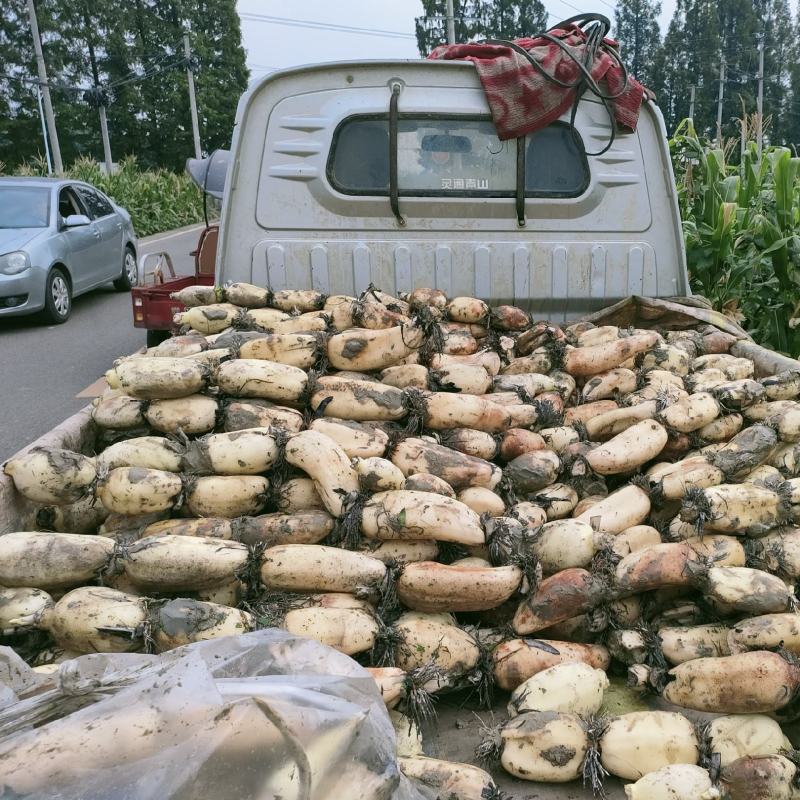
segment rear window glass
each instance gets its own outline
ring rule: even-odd
[[[398,122],[398,186],[401,194],[415,196],[514,196],[516,182],[517,140],[499,141],[491,119],[445,119],[401,118]],[[343,122],[336,131],[328,165],[328,177],[334,189],[349,194],[386,195],[389,189],[389,142],[388,119],[352,118]],[[588,187],[589,172],[584,149],[579,137],[565,123],[555,123],[528,136],[525,145],[525,188],[527,196],[578,196]]]

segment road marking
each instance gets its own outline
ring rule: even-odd
[[[202,224],[193,227],[162,235],[158,235],[153,237],[147,237],[147,242],[140,242],[141,248],[146,248],[157,242],[163,241],[190,233],[198,231],[206,226]]]
[[[102,377],[84,389],[75,396],[77,398],[92,398],[102,396],[109,386],[104,376]]]

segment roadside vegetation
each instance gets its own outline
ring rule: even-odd
[[[111,197],[131,214],[137,235],[141,237],[203,221],[203,204],[202,193],[185,173],[176,173],[166,169],[142,169],[132,156],[119,161],[118,170],[111,175],[106,175],[97,162],[89,158],[80,158],[65,170],[66,177],[89,182]],[[13,175],[47,176],[47,165],[43,159],[35,159],[15,168]],[[0,164],[0,174],[4,174],[3,164]]]
[[[800,355],[800,180],[800,160],[786,147],[766,147],[759,162],[751,119],[743,121],[744,147],[740,139],[726,140],[721,148],[699,137],[690,120],[683,120],[670,141],[686,244],[688,266],[693,291],[707,297],[715,307],[740,321],[761,345],[795,356]]]
[[[740,322],[760,344],[793,356],[800,356],[800,160],[786,147],[766,147],[759,161],[754,133],[754,118],[743,120],[744,139],[727,139],[720,146],[699,136],[690,120],[682,121],[670,141],[692,289],[708,298],[716,308]],[[121,160],[118,171],[109,177],[92,158],[77,159],[67,170],[67,176],[94,184],[130,211],[139,237],[203,221],[203,195],[186,173],[141,168],[133,156]],[[47,175],[46,162],[37,158],[12,170],[16,175]]]

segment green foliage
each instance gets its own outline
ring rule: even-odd
[[[715,104],[721,42],[718,4],[716,0],[677,0],[675,11],[665,36],[662,49],[655,55],[654,89],[668,129],[673,131],[681,119],[689,115],[690,89],[692,85],[697,86],[694,119],[698,130],[712,133],[716,114]]]
[[[618,0],[614,16],[614,36],[620,43],[622,58],[631,74],[647,86],[652,86],[654,79],[654,54],[658,53],[661,41],[658,18],[661,12],[661,3],[657,0]]]
[[[800,160],[786,148],[774,147],[766,149],[760,162],[755,141],[746,141],[740,164],[732,165],[727,157],[734,147],[719,149],[699,137],[691,121],[683,120],[670,142],[685,236],[689,273],[694,290],[708,297],[717,308],[741,319],[759,343],[796,357],[800,352],[800,290]]]
[[[110,0],[35,0],[64,163],[89,155],[101,161],[103,154],[97,110],[82,91],[71,91],[64,87],[103,87],[110,101],[107,112],[113,160],[134,154],[143,166],[181,169],[186,158],[194,154],[182,36],[184,30],[189,32],[194,63],[201,139],[205,151],[229,146],[238,98],[247,86],[248,76],[235,0],[130,0],[121,4]],[[25,0],[4,0],[0,23],[0,159],[11,164],[20,164],[44,153],[34,84],[23,81],[37,76]]]
[[[509,40],[536,34],[547,28],[547,12],[541,0],[454,0],[455,38],[459,43],[488,38],[496,38]],[[446,29],[446,0],[422,0],[424,15],[416,19],[416,33],[419,52],[424,58],[437,46],[447,42]]]
[[[771,143],[800,143],[800,69],[797,64],[800,53],[800,30],[793,25],[788,0],[678,0],[661,48],[646,53],[644,71],[650,70],[651,82],[669,130],[674,130],[679,122],[689,115],[691,87],[695,86],[694,124],[699,133],[710,138],[716,135],[717,108],[721,60],[725,61],[722,110],[722,132],[724,136],[737,135],[740,116],[755,112],[758,62],[758,38],[764,42],[764,110],[772,118]],[[630,35],[618,29],[617,34],[630,62]]]
[[[768,0],[758,12],[765,40],[764,63],[764,107],[772,122],[770,140],[774,143],[800,143],[800,128],[797,124],[797,105],[800,101],[799,84],[791,94],[787,89],[791,81],[791,70],[796,67],[797,59],[800,54],[800,40],[794,27],[788,0]],[[752,64],[757,65],[757,53],[753,53]]]
[[[203,207],[202,192],[185,173],[179,174],[163,169],[143,170],[132,156],[119,162],[119,169],[109,177],[92,158],[77,159],[69,168],[65,168],[65,176],[92,184],[108,195],[127,210],[131,215],[137,235],[141,237],[203,221]],[[36,158],[14,169],[12,174],[21,175],[47,176],[47,164],[42,158]],[[0,175],[4,174],[4,166],[0,161]]]
[[[792,43],[789,58],[787,62],[789,74],[790,92],[786,93],[784,85],[778,88],[787,96],[787,108],[784,118],[785,125],[789,135],[783,140],[800,144],[800,9],[798,9],[797,18],[794,27],[790,29],[788,34]]]

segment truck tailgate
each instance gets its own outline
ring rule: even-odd
[[[253,248],[252,283],[277,289],[307,287],[329,294],[358,295],[372,283],[390,292],[409,292],[418,285],[439,288],[449,296],[479,296],[494,305],[515,304],[538,316],[560,321],[594,311],[628,295],[674,295],[678,290],[672,271],[668,276],[659,276],[654,249],[646,242],[598,240],[593,243],[547,239],[530,243],[500,239],[448,241],[439,239],[348,239],[332,237],[323,243],[300,239],[262,239]]]

